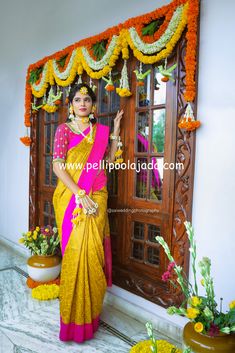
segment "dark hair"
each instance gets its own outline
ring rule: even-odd
[[[69,103],[72,104],[73,99],[78,91],[82,88],[80,87],[86,87],[88,91],[87,95],[88,94],[91,97],[92,101],[92,103],[95,103],[96,101],[96,96],[94,92],[88,84],[84,83],[79,83],[81,84],[77,84],[71,88],[68,98],[69,99]],[[96,123],[97,121],[98,120],[94,117],[93,119],[90,119],[91,124],[92,123]],[[67,121],[69,120],[68,118]]]

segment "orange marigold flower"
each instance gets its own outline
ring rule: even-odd
[[[60,285],[60,279],[59,277],[52,281],[46,282],[39,282],[35,281],[30,277],[28,277],[26,281],[27,286],[32,289],[35,288],[40,285],[45,284],[55,284]]]
[[[25,137],[21,137],[20,140],[25,146],[30,146],[32,141],[31,142],[31,138],[27,136],[23,136]]]

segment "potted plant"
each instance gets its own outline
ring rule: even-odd
[[[211,260],[205,256],[198,264],[201,276],[201,283],[205,292],[202,296],[199,292],[197,281],[196,245],[194,237],[194,232],[190,222],[185,222],[185,224],[190,246],[189,250],[191,254],[191,262],[193,278],[194,283],[190,283],[187,277],[184,273],[182,267],[177,265],[166,242],[160,235],[155,238],[163,248],[170,262],[166,271],[162,276],[163,281],[168,281],[175,287],[180,286],[185,298],[180,307],[170,306],[167,311],[170,315],[177,314],[187,317],[190,321],[184,326],[183,336],[185,352],[203,353],[207,352],[222,353],[230,353],[235,352],[235,301],[231,302],[226,313],[222,312],[222,298],[219,309],[215,300],[213,279],[211,276]]]
[[[30,251],[32,256],[27,260],[27,264],[28,272],[29,276],[35,281],[40,282],[47,282],[51,281],[55,279],[59,276],[61,268],[61,264],[60,241],[58,231],[56,227],[52,227],[49,225],[45,227],[37,227],[34,229],[22,234],[22,236],[19,240],[19,242],[25,245]]]

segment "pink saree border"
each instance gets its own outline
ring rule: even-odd
[[[74,323],[71,323],[67,324],[63,323],[61,316],[60,319],[60,333],[59,337],[61,341],[68,341],[72,340],[78,343],[81,343],[85,341],[93,338],[94,334],[98,329],[99,325],[100,316],[96,317],[98,318],[93,319],[91,323],[87,323],[83,325],[78,325]]]

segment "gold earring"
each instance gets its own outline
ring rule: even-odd
[[[72,120],[74,119],[74,112],[72,104],[71,104],[69,108],[69,114],[70,112],[69,117],[69,119]]]
[[[90,120],[94,119],[94,114],[93,114],[96,108],[95,106],[92,106],[91,113],[89,114],[89,118]]]

